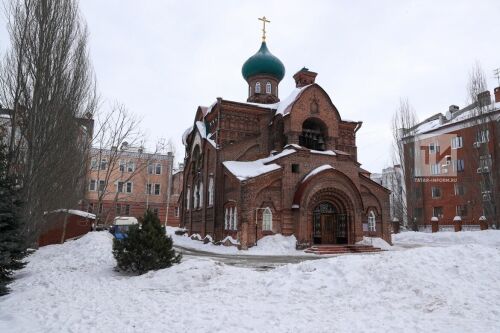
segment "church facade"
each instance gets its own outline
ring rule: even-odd
[[[286,99],[279,99],[279,84],[285,73],[284,65],[278,58],[271,54],[264,39],[258,52],[243,63],[242,74],[248,85],[248,98],[245,103],[218,98],[210,107],[198,106],[193,124],[184,134],[183,141],[186,149],[181,206],[181,224],[190,234],[209,235],[215,240],[234,239],[242,249],[257,245],[260,238],[271,234],[295,235],[298,248],[306,248],[316,244],[354,244],[367,235],[383,238],[390,243],[389,191],[369,178],[370,173],[362,168],[357,158],[356,135],[363,122],[344,120],[325,90],[315,82],[317,74],[303,67],[293,77],[297,86]]]

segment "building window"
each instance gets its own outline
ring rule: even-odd
[[[481,130],[476,133],[476,142],[481,143],[485,143],[489,141],[489,130],[487,129],[485,130]]]
[[[261,86],[260,82],[257,82],[255,85],[255,93],[260,93],[261,91]]]
[[[191,196],[190,193],[190,189],[188,186],[186,193],[186,209],[189,210],[190,208],[190,200]]]
[[[267,82],[266,85],[266,94],[271,94],[272,90],[272,87],[270,82]]]
[[[374,232],[375,230],[376,232],[376,218],[375,214],[371,209],[368,215],[368,231]]]
[[[225,221],[225,230],[229,230],[229,208],[226,208],[225,211],[225,217],[224,215]]]
[[[208,206],[212,206],[214,201],[214,180],[213,176],[211,176],[209,177],[208,194]]]
[[[433,143],[429,144],[429,152],[432,153],[439,153],[440,149],[439,145],[436,143]]]
[[[292,173],[299,173],[299,164],[293,164],[292,163],[291,168]]]
[[[451,148],[454,149],[462,148],[463,146],[463,138],[459,136],[452,138],[451,143]]]
[[[121,172],[125,172],[126,166],[126,162],[124,160],[120,160],[119,163],[119,171]]]
[[[238,219],[237,218],[237,208],[235,207],[227,207],[225,210],[224,221],[225,219],[225,230],[237,230]]]
[[[431,190],[432,194],[432,198],[437,198],[441,197],[441,188],[439,187],[432,187]]]
[[[124,182],[118,182],[117,185],[117,192],[120,193],[124,192]]]
[[[233,220],[233,230],[237,230],[238,222],[237,207],[234,207]]]
[[[454,183],[454,192],[456,196],[463,196],[465,194],[465,190],[463,184]]]
[[[464,160],[456,160],[454,161],[453,162],[453,170],[456,171],[460,172],[464,171]]]
[[[148,172],[148,174],[153,174],[154,170],[154,165],[150,163],[149,163],[147,168]]]
[[[161,174],[162,166],[160,163],[157,163],[155,166],[155,173],[156,175],[160,175]]]
[[[116,204],[116,208],[115,212],[116,210],[116,215],[120,216],[119,215],[121,214],[122,206],[121,204]]]
[[[107,164],[107,159],[101,159],[100,164],[100,170],[106,170],[107,168],[108,162]]]
[[[146,185],[146,194],[151,195],[152,193],[152,185],[153,184],[149,183]]]
[[[97,170],[98,166],[97,160],[96,158],[92,158],[91,161],[91,170]]]
[[[129,172],[130,173],[135,171],[135,163],[133,161],[129,161],[127,164],[127,172]]]
[[[265,231],[272,231],[272,220],[273,218],[271,209],[268,207],[266,207],[263,212],[262,221],[262,230]]]
[[[89,191],[96,191],[96,180],[90,180],[89,187]]]
[[[104,180],[99,180],[99,192],[104,192],[106,186],[105,186],[106,184]]]
[[[125,215],[128,216],[130,215],[130,206],[131,205],[127,204],[125,206]]]
[[[203,184],[204,183],[200,182],[199,187],[199,207],[203,207],[204,203],[204,199]]]
[[[457,205],[456,208],[456,215],[459,216],[464,217],[462,216],[467,216],[467,205]]]
[[[196,209],[198,208],[199,196],[198,185],[195,185],[193,193],[193,208]]]
[[[126,185],[126,193],[132,193],[133,187],[133,183],[131,182],[127,182]]]
[[[179,207],[176,206],[174,210],[175,217],[179,217],[180,213],[180,211]]]
[[[479,166],[482,170],[482,172],[487,172],[490,170],[492,163],[491,153],[486,155],[481,155],[480,157]]]
[[[154,184],[154,194],[156,195],[160,195],[160,184]]]
[[[443,214],[443,207],[441,206],[437,207],[433,207],[433,217],[436,217],[442,219],[444,215]]]
[[[441,172],[441,165],[439,164],[431,164],[430,169],[431,167],[431,175],[439,175]]]

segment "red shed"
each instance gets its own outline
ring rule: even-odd
[[[46,245],[63,243],[66,240],[79,237],[87,233],[92,230],[92,225],[95,221],[96,215],[90,213],[78,210],[66,209],[60,209],[46,213],[44,217],[44,225],[38,242],[40,247]]]

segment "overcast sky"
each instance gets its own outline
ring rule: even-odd
[[[142,123],[151,143],[160,138],[172,138],[177,146],[177,160],[181,161],[184,153],[181,141],[182,132],[191,125],[198,105],[210,105],[219,96],[229,100],[246,101],[248,88],[241,74],[241,65],[260,47],[261,25],[257,18],[264,15],[272,21],[268,26],[268,48],[285,64],[286,74],[280,85],[280,96],[283,100],[294,87],[293,74],[304,66],[319,73],[316,82],[326,90],[344,119],[364,121],[357,137],[359,160],[366,169],[376,172],[389,165],[391,140],[390,119],[401,97],[407,97],[416,110],[420,120],[438,112],[446,112],[450,104],[465,105],[468,73],[475,61],[480,62],[487,75],[490,91],[498,85],[492,70],[500,66],[500,1],[355,1],[251,1],[193,1],[81,0],[80,5],[90,31],[91,54],[105,108],[115,101],[121,102],[143,119]],[[5,18],[0,17],[0,49],[4,52],[6,45]]]

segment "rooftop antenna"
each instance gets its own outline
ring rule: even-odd
[[[497,80],[498,81],[498,85],[500,88],[500,68],[497,68],[493,70],[494,74],[494,76]]]

